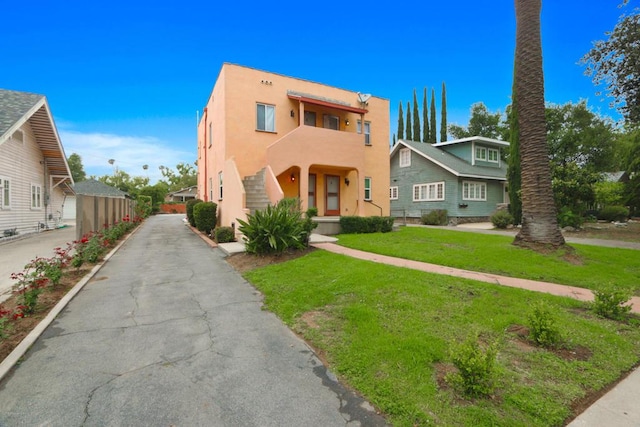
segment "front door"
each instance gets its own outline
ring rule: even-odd
[[[309,174],[308,183],[308,207],[310,208],[312,207],[316,207],[316,175],[314,174]]]
[[[336,216],[340,215],[340,177],[332,175],[325,175],[326,191],[326,210],[325,215],[330,216]]]

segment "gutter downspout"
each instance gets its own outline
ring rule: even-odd
[[[207,184],[208,186],[207,171],[207,165],[208,167],[207,160],[207,125],[208,109],[206,106],[204,109],[204,142],[203,146],[204,152],[204,197],[203,199],[206,203],[208,200],[208,191]]]

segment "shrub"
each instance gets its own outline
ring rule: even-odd
[[[266,209],[257,211],[248,217],[247,221],[239,220],[239,229],[244,235],[246,252],[260,255],[267,254],[280,254],[289,249],[301,249],[306,246],[307,238],[304,224],[297,199],[283,199],[274,206],[268,205]]]
[[[490,395],[494,391],[495,375],[495,364],[497,353],[497,343],[495,342],[489,345],[484,349],[480,346],[477,336],[470,336],[465,342],[452,346],[451,355],[453,363],[459,372],[448,374],[445,378],[447,382],[467,395],[474,397],[478,397]]]
[[[490,219],[494,227],[501,229],[506,229],[510,225],[514,224],[514,218],[512,214],[505,210],[500,210],[491,215]]]
[[[235,237],[234,228],[225,226],[223,227],[219,227],[214,230],[215,240],[218,243],[226,243],[235,241]]]
[[[151,196],[140,195],[136,198],[135,213],[136,215],[142,218],[145,218],[151,215],[153,209],[152,204],[152,200]]]
[[[370,217],[348,216],[341,216],[340,221],[341,233],[348,234],[373,233],[378,232],[383,232],[383,233],[392,231],[395,218],[391,217],[372,216]]]
[[[581,228],[584,221],[583,217],[581,215],[574,213],[567,207],[563,207],[560,211],[558,215],[558,223],[560,228],[566,227]]]
[[[421,220],[422,224],[427,225],[447,225],[448,221],[448,211],[445,209],[436,209],[422,215]]]
[[[557,325],[557,321],[550,308],[541,301],[533,305],[533,309],[528,317],[530,333],[529,333],[531,340],[542,347],[553,348],[560,344],[562,339]]]
[[[195,205],[193,209],[193,215],[197,229],[203,233],[209,235],[215,227],[216,223],[217,208],[217,204],[213,202],[203,202]]]
[[[194,206],[200,203],[203,203],[203,201],[199,199],[193,199],[186,202],[186,211],[187,219],[189,223],[192,227],[196,227],[195,220],[193,214],[193,212]]]
[[[600,210],[598,215],[598,219],[609,221],[617,221],[621,222],[626,221],[629,216],[629,209],[623,206],[607,206]]]
[[[305,245],[308,245],[309,241],[311,235],[313,230],[318,227],[318,223],[314,222],[312,218],[318,215],[318,208],[312,207],[307,209],[305,213],[305,217],[303,221],[303,227],[305,234]]]
[[[592,309],[597,315],[614,320],[623,320],[627,314],[631,311],[631,305],[625,304],[631,299],[631,291],[620,289],[610,286],[608,286],[601,290],[594,291],[594,301],[592,305]]]

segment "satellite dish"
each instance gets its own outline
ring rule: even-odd
[[[362,103],[366,103],[371,96],[370,94],[363,94],[358,92],[358,97],[360,102]]]

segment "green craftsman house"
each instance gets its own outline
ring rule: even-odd
[[[390,150],[390,185],[391,215],[400,218],[405,218],[409,222],[418,222],[422,215],[434,210],[446,210],[450,224],[488,221],[490,216],[498,210],[506,208],[509,202],[506,184],[506,176],[507,166],[501,155],[502,150],[508,148],[509,143],[499,140],[477,136],[442,142],[434,144],[400,140]]]

